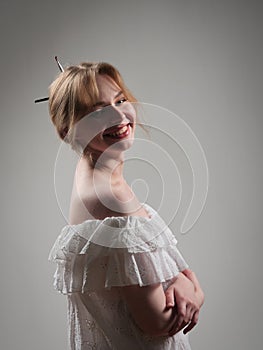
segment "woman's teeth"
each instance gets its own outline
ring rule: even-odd
[[[125,133],[128,129],[128,125],[126,125],[117,131],[116,132],[107,134],[108,136],[112,136],[114,137],[119,136]]]

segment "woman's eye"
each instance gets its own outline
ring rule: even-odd
[[[115,104],[115,105],[119,105],[122,104],[127,101],[127,99],[123,97],[122,99],[118,100]]]

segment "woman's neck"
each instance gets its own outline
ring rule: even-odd
[[[124,182],[122,181],[124,180],[123,176],[124,158],[122,153],[117,156],[113,157],[112,155],[108,155],[105,151],[104,153],[98,156],[94,156],[94,153],[92,158],[88,157],[83,157],[82,156],[81,161],[86,164],[84,165],[89,168],[93,174],[93,178],[96,174],[101,175],[108,177],[112,185],[116,183]]]

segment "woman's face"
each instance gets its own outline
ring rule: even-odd
[[[136,113],[132,104],[125,97],[118,85],[107,75],[100,75],[98,74],[96,78],[99,94],[99,99],[92,109],[92,112],[81,120],[78,124],[78,133],[77,137],[79,142],[83,145],[84,149],[88,144],[88,148],[93,152],[102,153],[106,150],[110,151],[119,152],[124,151],[132,145],[134,137],[136,117]]]

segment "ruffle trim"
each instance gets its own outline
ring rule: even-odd
[[[176,246],[177,242],[173,234],[160,217],[148,204],[147,209],[151,214],[151,218],[133,217],[114,217],[103,220],[88,220],[79,225],[68,225],[63,228],[50,253],[49,260],[57,262],[57,267],[54,277],[54,288],[64,294],[79,292],[87,292],[117,286],[133,285],[138,284],[142,286],[157,283],[161,283],[171,279],[188,266]]]

